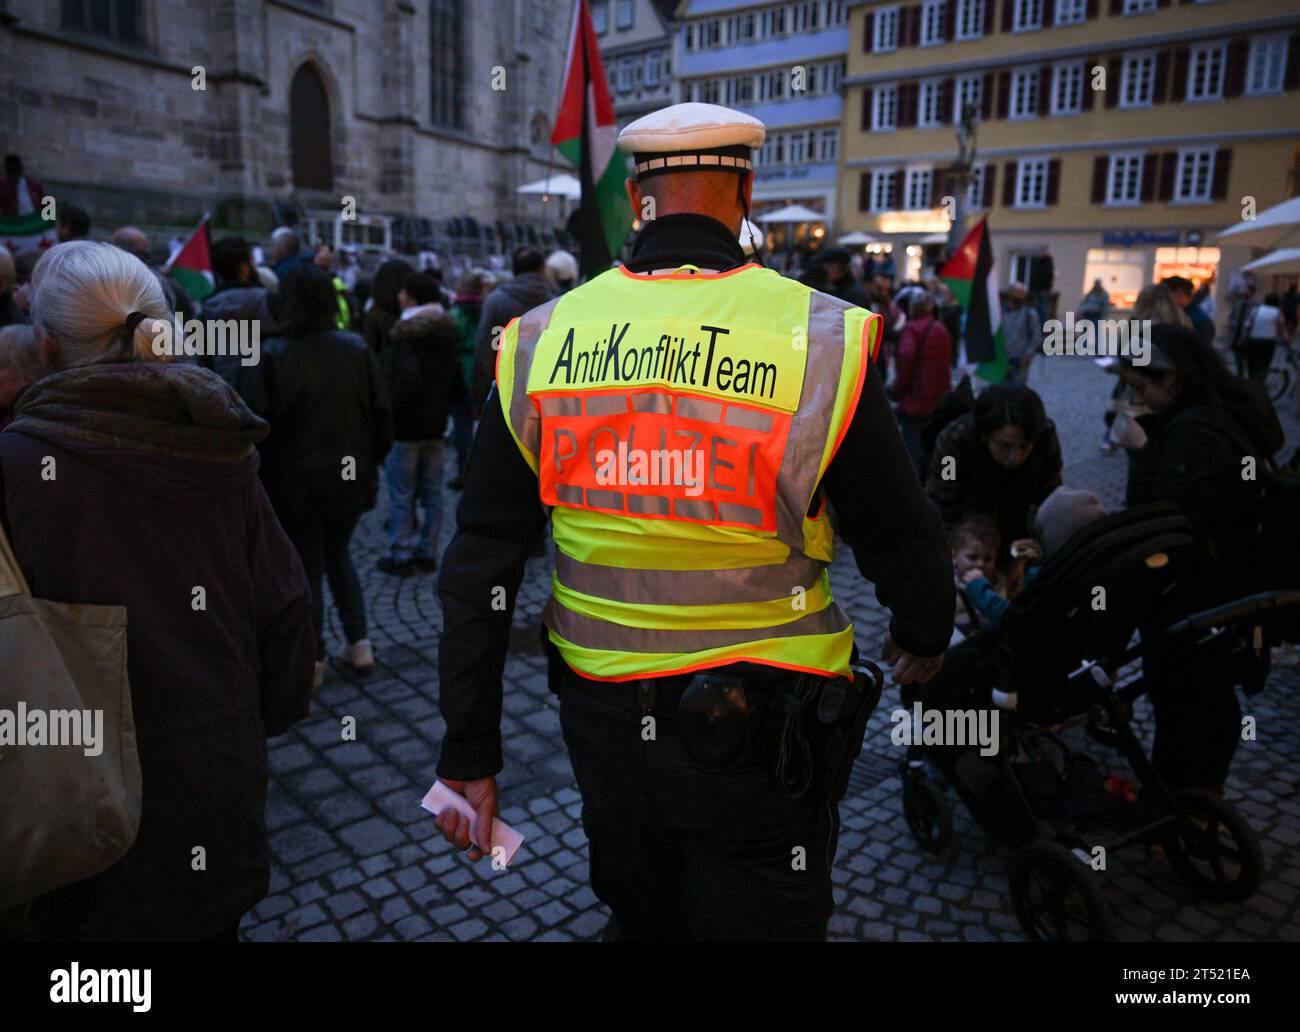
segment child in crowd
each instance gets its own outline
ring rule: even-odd
[[[1054,490],[1039,508],[1036,519],[1039,540],[1025,539],[1014,542],[1011,549],[1015,562],[1027,565],[1022,578],[1018,578],[1022,587],[1034,579],[1044,562],[1057,552],[1080,529],[1103,518],[1107,513],[1100,500],[1092,493],[1062,486]],[[991,580],[988,570],[968,565],[964,574],[957,571],[962,594],[987,628],[996,627],[1003,617],[1015,592],[1000,592]]]
[[[996,524],[990,516],[972,514],[965,517],[950,533],[950,543],[955,580],[958,588],[954,632],[950,644],[956,644],[980,629],[982,622],[977,610],[973,608],[963,591],[963,585],[971,580],[979,579],[987,583],[993,579],[1000,538]]]

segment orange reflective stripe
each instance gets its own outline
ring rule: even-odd
[[[855,415],[870,362],[874,357],[881,335],[879,331],[883,323],[882,316],[873,313],[864,323],[862,341],[864,352],[858,363],[857,377],[848,406],[841,423],[838,433],[826,459],[827,467],[833,458],[844,438]],[[871,344],[866,343],[867,336],[875,328],[874,338]]]

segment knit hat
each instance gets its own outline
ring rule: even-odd
[[[1037,514],[1037,525],[1045,556],[1051,557],[1080,529],[1105,517],[1107,513],[1101,501],[1090,492],[1062,486],[1054,490],[1041,505]]]

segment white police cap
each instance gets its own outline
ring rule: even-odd
[[[764,142],[765,129],[761,121],[744,113],[718,105],[694,102],[688,102],[670,106],[642,117],[629,124],[618,136],[618,145],[621,150],[634,156],[638,178],[671,172],[719,171],[748,172],[753,170],[751,150]]]

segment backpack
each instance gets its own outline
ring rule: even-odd
[[[922,476],[929,468],[931,459],[939,436],[950,423],[973,410],[975,401],[970,375],[965,375],[956,387],[938,400],[932,413],[923,426],[920,434]]]

